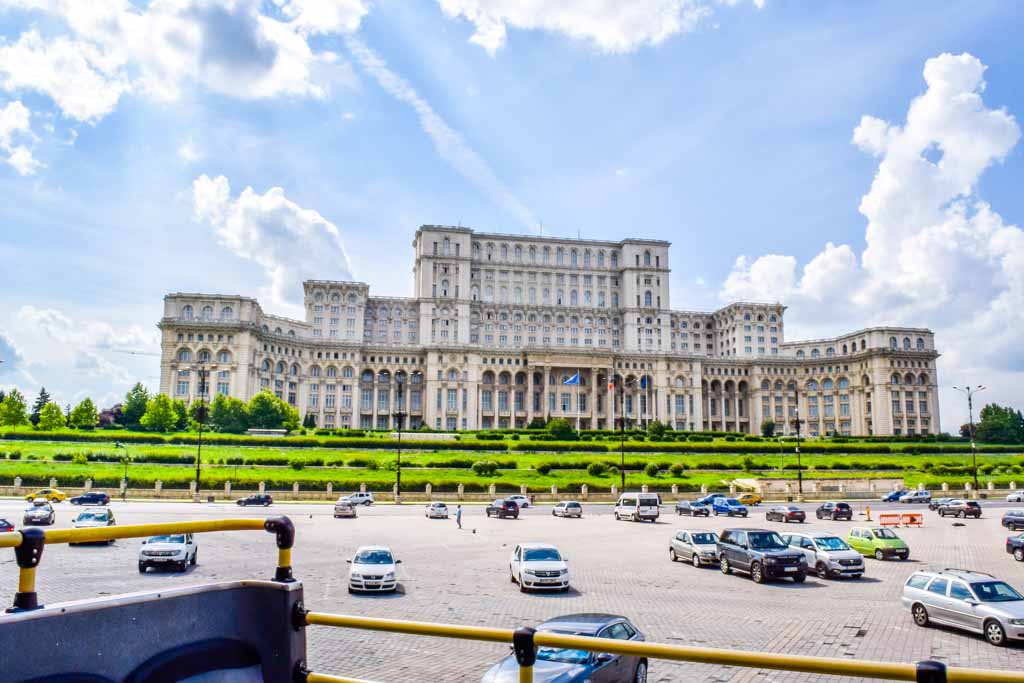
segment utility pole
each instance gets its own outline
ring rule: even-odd
[[[199,380],[198,385],[198,390],[200,405],[197,415],[198,419],[198,433],[195,477],[196,487],[194,501],[197,503],[201,502],[200,492],[201,486],[201,453],[203,426],[206,418],[206,410],[204,400],[206,392],[206,384],[209,371],[201,361],[197,370]]]
[[[968,402],[970,438],[972,458],[972,467],[974,487],[976,493],[979,489],[979,484],[977,472],[977,456],[975,436],[975,429],[973,421],[973,395],[988,388],[982,385],[978,385],[975,387],[966,386],[962,387],[953,386],[953,388],[965,394]]]
[[[122,458],[122,462],[124,466],[123,484],[122,491],[122,502],[126,502],[126,496],[128,485],[128,470],[129,458],[126,446],[117,440],[114,445],[115,449],[124,449],[124,455]]]
[[[405,375],[400,373],[395,375],[396,387],[396,400],[398,410],[394,413],[397,429],[397,451],[396,474],[396,489],[395,502],[400,504],[401,488],[401,449],[402,421],[406,415],[403,411],[404,403],[404,398],[403,387],[405,379]]]

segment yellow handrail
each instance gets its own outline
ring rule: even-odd
[[[730,666],[821,674],[909,681],[917,681],[917,667],[913,664],[851,660],[834,658],[745,651],[618,640],[538,631],[533,637],[534,645],[636,656],[667,660],[696,662]],[[304,619],[307,624],[493,642],[512,643],[514,631],[510,629],[444,624],[307,612]],[[949,667],[946,680],[952,683],[1024,683],[1024,672],[991,670],[962,667]],[[310,673],[306,680],[310,683],[340,683],[353,680]]]

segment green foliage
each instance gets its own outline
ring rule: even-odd
[[[546,463],[541,463],[536,466],[535,469],[538,473],[544,476],[548,475],[552,469],[552,464],[545,462]]]
[[[543,417],[537,417],[533,418],[528,425],[526,429],[545,429],[546,423]]]
[[[760,428],[762,436],[766,438],[770,438],[774,437],[776,425],[774,421],[770,419],[766,419],[762,421]]]
[[[222,433],[241,434],[248,429],[248,416],[245,403],[240,399],[226,396],[218,393],[210,404],[210,428]]]
[[[669,469],[670,474],[675,477],[679,477],[683,475],[686,468],[682,463],[674,463]]]
[[[88,457],[83,453],[77,453],[72,456],[71,460],[74,464],[78,464],[83,465],[88,463]]]
[[[304,469],[305,465],[304,461],[298,460],[293,460],[290,464],[291,468],[298,471]]]
[[[175,422],[174,429],[177,431],[185,431],[188,427],[189,417],[188,408],[183,399],[172,399],[171,403],[172,409],[175,415]]]
[[[29,420],[33,426],[37,426],[40,420],[42,410],[51,400],[50,394],[46,391],[45,387],[42,387],[29,416]]]
[[[285,429],[290,431],[299,428],[299,417],[298,412],[284,401],[278,398],[268,390],[264,390],[255,395],[249,402],[248,406],[249,424],[251,428],[264,429]]]
[[[302,423],[303,428],[315,429],[317,425],[316,424],[316,416],[311,413],[307,413]]]
[[[564,419],[560,418],[556,418],[547,423],[547,429],[550,435],[557,440],[568,441],[573,441],[577,439],[577,435],[570,424]]]
[[[26,412],[26,401],[24,397],[18,389],[11,389],[11,391],[5,396],[0,404],[0,426],[5,426],[18,427],[28,422],[28,418]]]
[[[53,402],[48,402],[40,411],[36,428],[42,431],[52,431],[61,429],[65,427],[65,417],[59,405]]]
[[[606,464],[602,462],[591,462],[587,468],[587,473],[591,476],[596,477],[600,477],[604,475],[608,469]]]
[[[141,428],[141,420],[146,411],[149,398],[148,390],[140,383],[136,383],[126,394],[125,401],[122,406],[122,419],[125,425],[129,429],[136,430]]]
[[[741,464],[744,471],[752,471],[755,467],[755,463],[754,459],[750,456],[745,456],[743,459]]]
[[[496,474],[498,469],[498,463],[491,461],[478,461],[473,464],[471,469],[477,476],[492,476]]]
[[[70,417],[70,422],[71,426],[77,429],[93,429],[98,424],[99,420],[98,410],[92,400],[87,397],[80,402],[71,412]]]
[[[647,464],[644,469],[644,473],[649,477],[656,477],[660,474],[660,469],[658,464],[653,462]]]
[[[664,438],[668,428],[665,424],[657,420],[650,422],[647,428],[647,432],[651,439],[660,441]]]
[[[160,432],[167,432],[176,428],[179,418],[169,397],[164,394],[157,394],[147,402],[146,411],[140,419],[141,426],[151,431]]]
[[[1024,416],[1020,411],[1008,406],[1004,407],[993,403],[985,406],[980,413],[980,421],[976,426],[976,434],[978,441],[989,443],[1021,443],[1024,439]]]

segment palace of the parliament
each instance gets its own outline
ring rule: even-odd
[[[414,294],[409,298],[373,297],[364,282],[304,281],[304,321],[267,314],[255,299],[237,295],[178,293],[166,295],[162,320],[161,392],[188,401],[198,399],[200,366],[208,371],[207,393],[224,393],[246,400],[263,389],[272,391],[325,428],[395,428],[400,413],[403,427],[427,426],[448,430],[524,427],[534,419],[562,417],[581,428],[606,429],[661,421],[676,429],[759,433],[762,421],[772,419],[780,432],[793,433],[797,418],[803,435],[906,435],[939,432],[935,336],[926,328],[873,327],[826,339],[787,341],[781,303],[736,302],[711,312],[671,308],[669,242],[640,239],[613,242],[484,233],[461,227],[423,226],[414,234]]]

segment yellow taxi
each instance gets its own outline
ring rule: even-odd
[[[738,501],[743,505],[757,505],[762,502],[762,498],[759,494],[751,492],[745,492],[737,496]]]
[[[66,498],[66,494],[58,489],[45,488],[36,491],[24,497],[27,501],[31,501],[37,498],[44,498],[50,502],[63,502]]]

